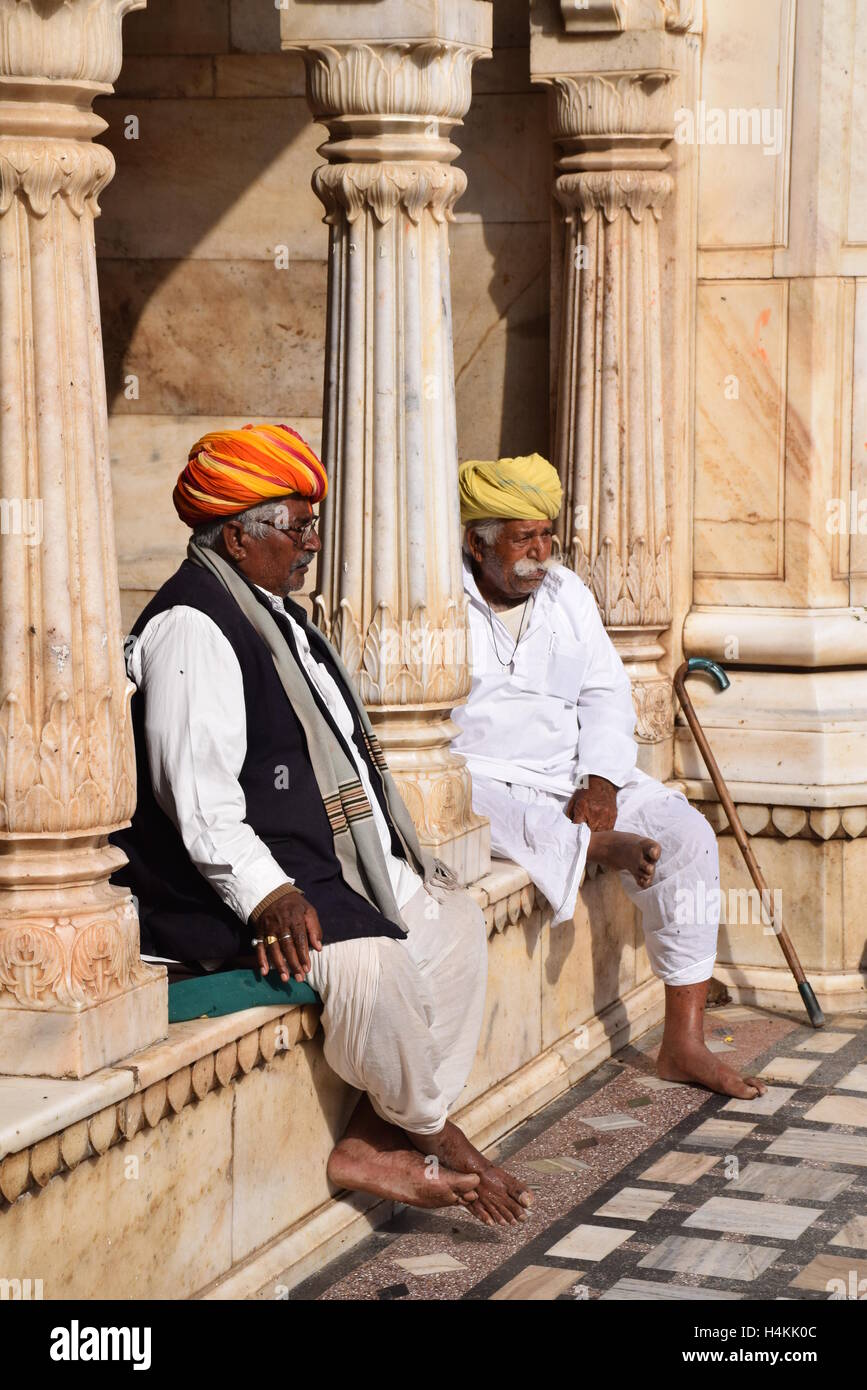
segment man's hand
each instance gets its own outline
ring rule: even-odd
[[[310,968],[309,946],[318,951],[322,948],[321,928],[316,910],[300,892],[293,892],[277,900],[255,920],[254,933],[263,942],[255,947],[261,975],[266,976],[272,963],[278,970],[282,981],[287,982],[291,974],[296,981],[303,982]],[[264,941],[269,935],[278,938],[266,948]]]
[[[614,828],[617,814],[616,797],[618,789],[610,781],[595,775],[589,775],[587,787],[576,790],[565,808],[565,814],[574,824],[586,823],[592,831],[610,830]]]

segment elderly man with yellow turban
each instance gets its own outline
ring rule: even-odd
[[[291,598],[320,547],[312,506],[327,495],[326,473],[312,449],[287,425],[262,425],[208,434],[194,446],[174,492],[175,509],[193,531],[187,557],[138,618],[127,644],[138,770],[138,802],[131,828],[114,837],[130,861],[117,877],[138,895],[143,956],[213,969],[245,959],[284,982],[305,980],[322,999],[325,1059],[348,1084],[365,1093],[328,1163],[333,1182],[424,1207],[462,1205],[488,1224],[515,1224],[533,1200],[517,1180],[485,1159],[447,1117],[466,1082],[476,1051],[484,1004],[487,960],[483,913],[422,850],[372,728],[337,654]]]
[[[624,888],[640,910],[652,970],[666,985],[666,1022],[657,1071],[666,1079],[695,1082],[732,1096],[751,1098],[767,1089],[758,1078],[742,1078],[704,1045],[702,1016],[716,952],[718,917],[706,907],[719,901],[717,842],[708,822],[679,794],[637,769],[630,680],[604,628],[592,594],[572,571],[551,561],[553,522],[561,508],[561,485],[555,469],[538,456],[463,464],[459,478],[473,677],[468,703],[452,714],[461,731],[453,746],[466,757],[473,776],[473,807],[491,820],[492,852],[521,864],[552,906],[554,925],[571,919],[587,862],[618,868]]]

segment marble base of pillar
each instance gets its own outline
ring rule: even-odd
[[[164,970],[160,968],[152,979],[123,995],[78,1011],[17,1009],[5,1011],[0,1018],[0,1075],[83,1078],[161,1040],[166,1035],[165,1024],[168,1005],[167,982]]]
[[[672,768],[674,741],[674,694],[671,679],[662,672],[658,663],[666,654],[658,639],[662,629],[618,627],[610,626],[608,631],[631,682],[636,719],[635,734],[638,747],[638,765],[641,770],[661,781],[669,780]]]
[[[420,707],[409,712],[370,708],[370,716],[382,745],[390,770],[413,818],[423,848],[449,866],[463,885],[474,883],[490,870],[490,829],[488,821],[473,811],[471,780],[463,758],[449,749],[457,730],[445,710],[438,719],[429,707]]]
[[[772,834],[752,835],[751,845],[784,924],[823,1010],[828,1014],[867,1006],[867,979],[861,906],[867,892],[867,837],[851,838],[838,828],[838,838],[823,840],[808,821],[795,835],[777,831],[771,819]],[[803,1012],[797,986],[771,929],[762,923],[757,896],[747,897],[753,885],[732,834],[724,833],[719,838],[721,888],[729,922],[721,923],[715,977],[724,982],[741,1002]],[[788,832],[795,826],[775,807],[773,813]]]
[[[107,876],[126,861],[120,851],[96,837],[83,837],[60,846],[56,840],[17,839],[0,844],[0,1075],[82,1078],[166,1036],[168,1000],[166,970],[143,963],[139,955],[139,930],[135,903],[127,891],[110,886]]]

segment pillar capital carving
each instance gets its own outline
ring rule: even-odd
[[[86,208],[93,217],[99,215],[98,196],[114,176],[115,163],[111,152],[104,146],[63,139],[0,137],[0,217],[7,212],[15,195],[20,193],[33,216],[43,219],[49,211],[55,197],[62,196],[76,217],[81,218]]]
[[[673,139],[674,127],[673,83],[678,74],[674,70],[661,68],[634,71],[594,72],[557,75],[538,79],[550,85],[554,96],[553,133],[559,143],[574,140],[614,140],[635,135],[661,144]]]
[[[307,68],[309,104],[316,119],[327,121],[330,117],[392,116],[434,118],[457,122],[466,114],[472,98],[471,77],[473,62],[491,55],[485,48],[441,40],[320,43],[286,42],[283,47],[301,52]]]
[[[632,29],[665,29],[675,32],[687,32],[696,22],[696,0],[559,0],[559,7],[564,29],[570,34],[616,33]]]
[[[41,78],[47,83],[64,83],[83,86],[111,86],[117,78],[122,63],[122,18],[129,12],[145,8],[147,0],[46,0],[0,0],[0,100],[4,97],[3,89],[11,79],[21,78],[34,87]]]
[[[450,164],[460,152],[448,137],[453,126],[460,123],[470,105],[472,93],[471,75],[474,62],[491,54],[482,47],[437,39],[413,41],[351,42],[334,43],[290,41],[283,46],[301,52],[306,65],[308,101],[314,117],[327,126],[330,138],[319,150],[328,160],[376,163],[401,161]]]
[[[568,221],[572,215],[578,214],[582,221],[587,222],[598,213],[602,213],[607,222],[615,222],[625,208],[634,222],[640,222],[648,209],[658,223],[674,184],[669,174],[653,174],[632,170],[597,170],[586,174],[561,174],[554,186],[554,194],[563,207]]]
[[[657,222],[661,218],[663,208],[673,189],[673,180],[666,173],[625,170],[599,171],[562,174],[555,182],[555,196],[565,210],[567,221],[577,214],[585,223],[601,211],[608,223],[614,222],[623,210],[627,210],[635,223],[639,223],[648,208]]]
[[[405,163],[381,162],[374,164],[332,164],[320,166],[313,175],[313,187],[326,209],[325,222],[332,225],[344,218],[351,225],[365,212],[372,212],[380,226],[385,226],[399,209],[416,227],[426,210],[439,223],[454,219],[454,205],[466,188],[466,176],[463,171],[436,163]]]

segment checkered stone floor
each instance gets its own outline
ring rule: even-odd
[[[728,1101],[693,1087],[659,1082],[653,1071],[661,1029],[619,1054],[508,1137],[495,1155],[533,1187],[536,1200],[531,1219],[517,1228],[488,1230],[465,1212],[419,1212],[407,1208],[357,1248],[291,1292],[291,1299],[407,1299],[816,1300],[867,1293],[867,1017],[833,1017],[819,1034],[799,1019],[732,1006],[706,1013],[705,1034],[739,1069],[760,1070],[770,1086],[767,1095],[754,1102]],[[270,1284],[257,1297],[274,1297]]]

